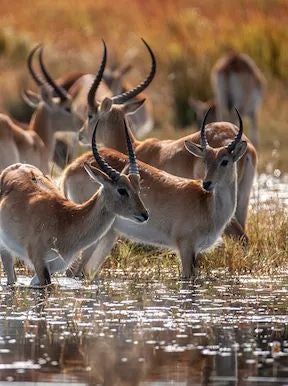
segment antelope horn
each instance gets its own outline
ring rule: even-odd
[[[108,175],[111,179],[111,180],[116,181],[120,178],[120,173],[109,165],[100,154],[97,147],[96,140],[96,136],[97,128],[99,121],[100,120],[98,120],[95,126],[92,137],[92,149],[94,157],[102,171]]]
[[[29,72],[31,75],[36,84],[40,87],[44,86],[45,83],[43,79],[34,71],[32,63],[35,52],[41,48],[43,46],[40,44],[38,44],[31,50],[27,59],[27,64]]]
[[[230,152],[231,152],[235,149],[236,145],[240,142],[243,132],[243,122],[239,112],[237,108],[235,106],[234,108],[235,110],[239,120],[239,130],[233,141],[227,146],[227,150]]]
[[[139,94],[145,89],[146,89],[153,79],[155,75],[156,71],[156,59],[154,54],[152,50],[146,41],[142,38],[141,40],[142,40],[148,50],[151,57],[151,61],[152,61],[150,72],[149,74],[144,81],[139,84],[134,88],[126,92],[122,93],[117,96],[114,96],[112,99],[114,104],[122,104],[135,97]]]
[[[97,89],[102,79],[106,64],[107,56],[107,52],[106,45],[104,40],[102,40],[103,46],[103,51],[102,60],[99,68],[95,78],[91,87],[88,94],[87,99],[88,105],[93,109],[95,106],[95,102],[94,102]]]
[[[208,142],[206,136],[205,128],[207,119],[210,112],[212,108],[211,106],[206,113],[203,120],[200,131],[200,143],[202,148],[204,149],[208,146]]]
[[[54,90],[58,97],[60,97],[61,100],[66,100],[70,98],[68,93],[61,87],[58,86],[49,73],[44,64],[43,57],[43,47],[41,47],[39,55],[39,65],[40,63],[41,70],[47,82]]]
[[[127,144],[127,148],[129,159],[129,174],[134,174],[140,177],[138,166],[136,160],[136,158],[131,139],[127,125],[126,119],[124,118],[125,133],[126,137]]]

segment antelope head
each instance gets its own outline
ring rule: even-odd
[[[145,90],[152,81],[156,72],[156,59],[152,50],[145,40],[142,39],[151,57],[151,68],[149,73],[145,80],[132,89],[110,98],[106,98],[100,103],[95,100],[95,94],[103,76],[106,64],[107,54],[105,43],[103,42],[104,47],[102,61],[94,81],[89,91],[87,100],[88,104],[88,116],[79,133],[79,140],[85,144],[90,143],[92,135],[93,129],[99,120],[99,129],[101,136],[105,132],[105,128],[110,127],[118,123],[120,118],[122,122],[126,114],[133,114],[139,108],[140,108],[146,99],[134,100],[141,92]]]
[[[78,131],[81,126],[82,126],[83,122],[79,115],[74,111],[71,97],[66,90],[56,84],[56,83],[46,68],[43,58],[43,48],[41,45],[37,45],[30,53],[28,57],[27,63],[29,71],[33,79],[40,90],[39,94],[33,92],[29,90],[24,90],[22,95],[27,104],[36,109],[44,105],[51,115],[55,131]],[[39,63],[43,78],[33,69],[33,59],[36,52],[39,52]]]
[[[213,148],[209,146],[206,136],[205,129],[207,118],[211,108],[206,113],[201,126],[200,137],[200,145],[188,140],[185,142],[185,146],[188,151],[195,156],[203,159],[206,167],[206,172],[203,181],[203,188],[207,191],[213,191],[217,184],[218,185],[229,184],[235,180],[237,175],[236,166],[236,162],[245,154],[247,147],[247,142],[242,140],[241,139],[243,132],[243,123],[240,115],[237,109],[235,108],[239,121],[239,130],[236,136],[228,145],[217,148]]]
[[[148,220],[149,216],[148,212],[143,203],[140,197],[140,176],[133,148],[126,123],[124,121],[129,161],[128,165],[123,169],[121,173],[108,164],[99,152],[96,143],[96,133],[98,125],[97,121],[92,136],[92,149],[95,160],[99,167],[86,163],[84,164],[84,168],[94,182],[101,185],[104,191],[105,201],[107,209],[119,216],[122,216],[138,223],[144,222]],[[128,168],[128,175],[126,173]]]

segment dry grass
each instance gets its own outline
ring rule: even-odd
[[[223,237],[223,242],[199,258],[199,274],[208,275],[212,272],[223,271],[235,275],[252,274],[257,275],[282,273],[288,266],[288,213],[287,208],[277,201],[272,201],[260,207],[254,206],[250,212],[247,227],[247,231],[250,241],[248,247],[243,247],[239,242],[227,237]],[[145,280],[164,278],[180,278],[180,261],[174,252],[133,243],[123,240],[119,240],[97,276],[104,277],[122,277]],[[24,268],[22,264],[18,262],[18,267]],[[23,271],[29,274],[28,270]]]
[[[254,206],[250,212],[247,228],[247,233],[250,240],[249,246],[243,247],[239,242],[227,237],[224,238],[222,243],[217,247],[202,255],[199,261],[199,268],[200,272],[207,274],[215,270],[225,270],[233,274],[246,274],[251,273],[255,275],[269,274],[281,271],[284,267],[288,267],[288,213],[286,208],[276,201],[272,201],[264,206],[258,207]],[[119,241],[118,245],[114,250],[112,255],[106,262],[100,275],[115,275],[115,272],[120,275],[128,276],[132,275],[136,277],[149,277],[151,278],[160,276],[179,277],[179,261],[175,253],[166,251],[162,251],[152,248],[148,248],[123,241]]]
[[[284,0],[239,0],[236,4],[228,0],[204,0],[179,0],[151,1],[119,0],[117,4],[101,0],[85,0],[81,2],[74,0],[61,0],[54,2],[43,0],[9,2],[5,0],[1,2],[0,29],[0,57],[1,85],[0,105],[21,115],[18,92],[28,79],[25,63],[25,58],[30,48],[37,42],[44,42],[47,47],[46,57],[54,73],[60,75],[65,70],[81,69],[94,72],[99,60],[100,40],[103,36],[109,46],[109,61],[127,62],[132,61],[135,65],[135,71],[128,76],[133,83],[140,79],[147,68],[145,52],[138,37],[143,36],[150,42],[158,58],[158,71],[157,76],[148,92],[154,102],[158,132],[163,137],[180,137],[184,132],[170,128],[185,125],[191,130],[191,120],[193,113],[188,106],[189,96],[204,99],[212,96],[209,79],[209,72],[216,59],[232,47],[250,54],[262,70],[267,78],[267,93],[260,117],[261,142],[259,164],[261,170],[269,170],[279,168],[284,171],[288,171],[288,135],[287,91],[288,75],[287,69],[288,61],[287,39],[288,35],[288,3]]]
[[[138,37],[144,37],[153,47],[158,59],[158,73],[148,92],[154,103],[157,126],[153,136],[177,138],[196,128],[190,122],[193,115],[188,106],[188,97],[206,99],[212,96],[209,78],[210,70],[215,61],[230,48],[243,51],[252,56],[267,78],[267,90],[263,108],[260,113],[260,123],[261,145],[259,151],[259,170],[271,172],[276,168],[288,172],[288,112],[287,108],[288,62],[287,40],[288,36],[288,2],[284,0],[239,0],[235,2],[228,0],[144,0],[119,0],[117,4],[101,0],[61,0],[51,2],[47,0],[13,1],[1,0],[0,29],[0,105],[3,109],[22,114],[18,90],[29,82],[25,61],[28,52],[35,43],[44,42],[46,46],[46,57],[53,74],[60,75],[66,70],[96,71],[100,55],[101,38],[105,39],[109,48],[109,62],[117,61],[123,63],[131,61],[135,64],[135,70],[128,76],[132,83],[137,82],[147,70],[146,54]],[[201,268],[205,273],[215,268],[224,268],[236,273],[248,272],[259,273],[274,271],[287,262],[287,211],[272,202],[269,207],[251,210],[248,226],[250,246],[245,250],[236,242],[226,239],[223,245],[204,255],[201,260]],[[178,261],[176,255],[120,242],[113,256],[105,264],[106,269],[120,270],[125,275],[140,270],[148,275],[169,271],[174,275],[178,275]],[[188,125],[184,130],[178,128]]]

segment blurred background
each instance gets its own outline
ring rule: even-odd
[[[265,98],[259,116],[260,145],[259,150],[259,170],[279,175],[288,170],[288,112],[287,107],[288,87],[288,2],[284,0],[238,0],[237,5],[231,0],[157,0],[120,0],[113,3],[103,0],[69,0],[48,1],[25,0],[10,1],[2,0],[0,19],[0,102],[1,112],[8,112],[20,120],[28,119],[28,115],[20,96],[21,89],[28,86],[35,89],[27,70],[26,61],[29,51],[39,42],[45,44],[45,61],[55,79],[67,71],[80,71],[93,73],[97,70],[102,51],[101,39],[105,39],[108,49],[108,64],[113,65],[132,64],[132,70],[125,76],[132,85],[144,78],[149,69],[150,61],[140,37],[144,37],[153,49],[158,61],[157,76],[146,92],[153,102],[156,123],[154,131],[148,135],[163,138],[177,138],[197,129],[194,110],[188,102],[193,98],[205,101],[213,98],[210,81],[210,72],[217,59],[232,49],[246,53],[252,57],[267,79]]]

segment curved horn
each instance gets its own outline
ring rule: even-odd
[[[144,81],[139,84],[134,88],[133,89],[112,98],[114,104],[122,104],[131,99],[135,97],[139,94],[145,89],[146,89],[153,79],[155,75],[156,71],[156,59],[154,54],[152,50],[146,41],[143,38],[141,39],[147,48],[151,57],[151,61],[152,61],[150,72],[149,74]]]
[[[200,143],[202,148],[204,149],[208,146],[208,142],[206,136],[205,128],[207,119],[210,112],[212,108],[211,106],[206,113],[203,120],[200,131]]]
[[[69,99],[69,95],[63,88],[59,87],[53,79],[47,70],[44,64],[43,57],[43,47],[41,47],[39,55],[39,62],[41,70],[47,82],[54,90],[58,97],[60,97],[61,100],[65,100]]]
[[[134,174],[140,177],[138,166],[136,160],[135,152],[134,151],[130,136],[129,131],[127,125],[126,119],[124,118],[125,133],[126,137],[127,144],[127,148],[129,159],[129,174]]]
[[[40,44],[38,44],[31,50],[27,59],[27,64],[29,72],[31,75],[36,84],[40,87],[44,85],[45,83],[43,79],[34,71],[32,63],[35,52],[43,46]]]
[[[237,108],[235,106],[234,108],[235,110],[239,120],[239,130],[233,141],[227,146],[227,150],[230,152],[232,152],[235,148],[237,144],[238,143],[240,142],[243,132],[243,122],[239,112]]]
[[[98,120],[95,126],[92,137],[92,149],[94,157],[102,171],[108,175],[113,181],[117,181],[120,177],[120,173],[109,165],[100,154],[97,147],[96,140],[96,136],[97,128],[99,121],[100,120]]]
[[[96,107],[95,106],[95,102],[94,102],[97,89],[102,79],[106,64],[107,56],[107,52],[106,45],[104,40],[102,40],[103,46],[103,51],[102,60],[99,68],[95,78],[91,87],[88,94],[87,99],[88,105],[92,108]]]

